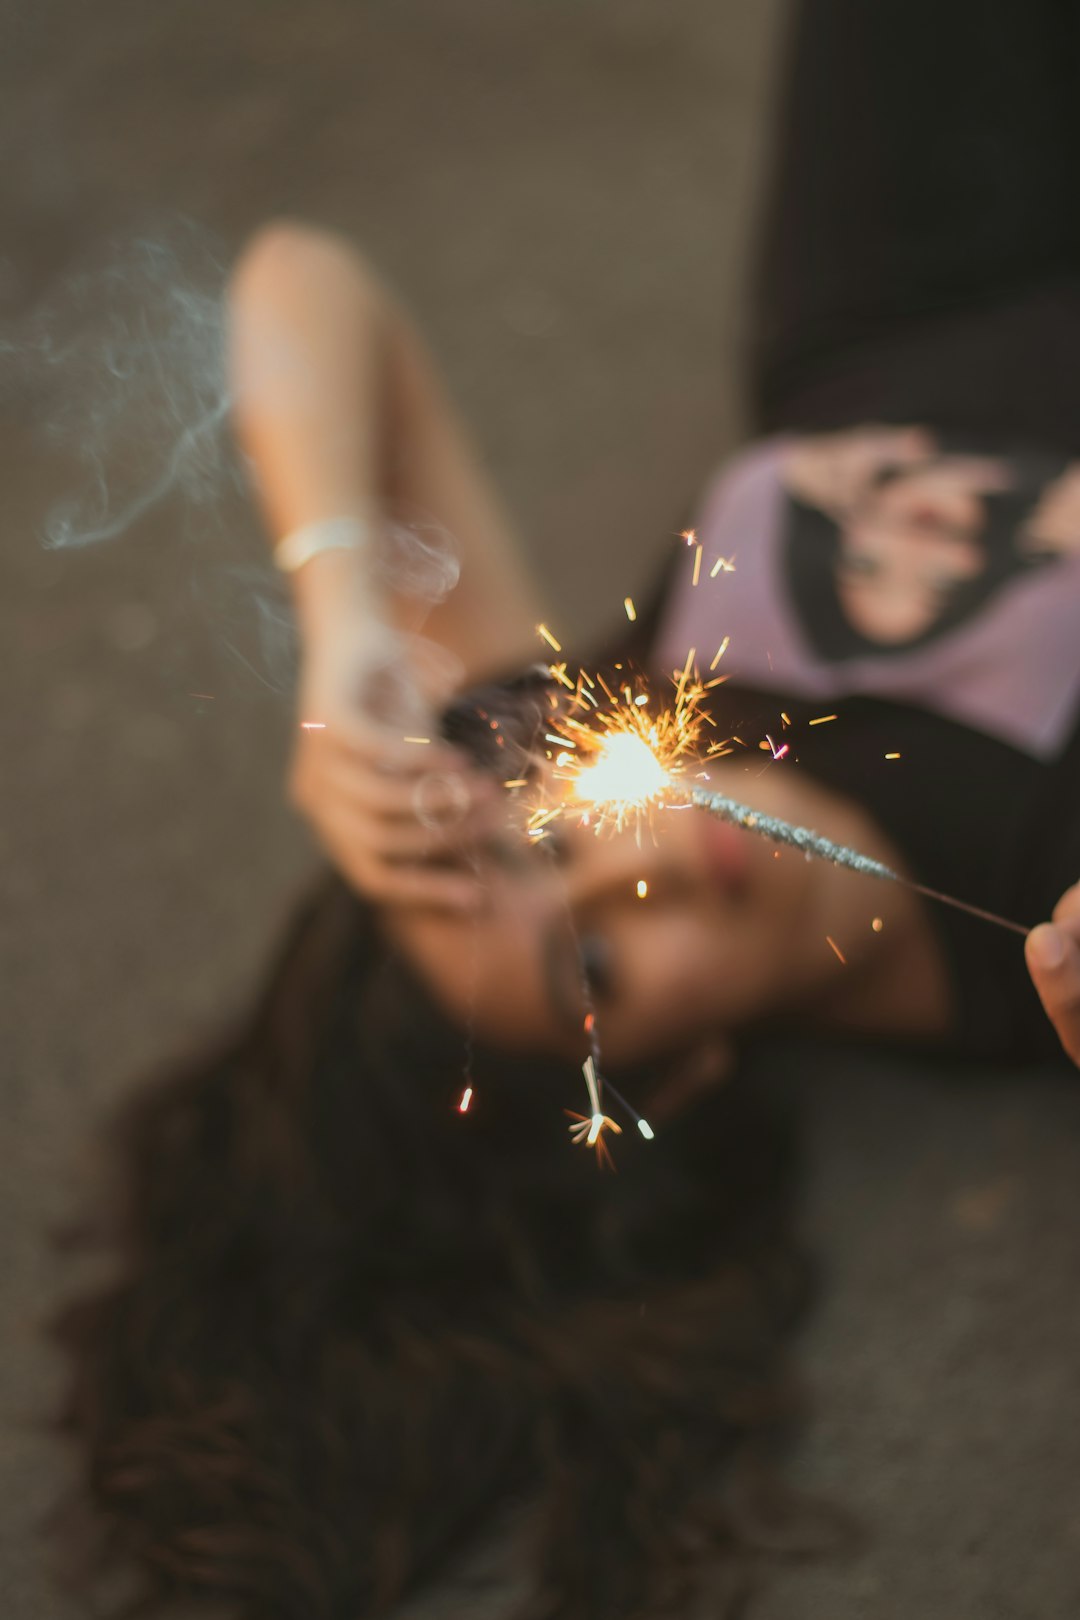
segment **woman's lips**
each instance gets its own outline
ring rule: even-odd
[[[700,828],[700,844],[704,855],[706,871],[712,882],[725,894],[738,895],[745,889],[750,857],[749,839],[754,835],[701,811],[698,817]]]

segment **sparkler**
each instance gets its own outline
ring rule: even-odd
[[[718,682],[702,683],[691,675],[695,654],[692,648],[682,671],[676,674],[674,705],[655,713],[639,677],[624,679],[617,690],[600,676],[588,685],[600,688],[608,702],[601,707],[593,696],[583,702],[583,676],[571,684],[563,666],[558,666],[560,683],[574,694],[566,714],[554,719],[546,738],[554,748],[555,778],[569,783],[570,793],[557,805],[539,807],[530,819],[530,834],[542,837],[550,821],[575,808],[586,825],[617,830],[651,817],[653,810],[665,804],[693,805],[720,819],[817,858],[876,879],[896,883],[927,898],[1023,936],[1029,931],[1021,924],[915,881],[851,846],[842,845],[812,830],[756,809],[701,782],[687,779],[687,766],[730,752],[726,744],[717,740],[702,748],[706,726],[714,724],[703,706],[707,690]],[[774,758],[787,751],[771,748]],[[588,710],[586,719],[573,711]]]
[[[695,668],[696,649],[690,649],[682,670],[673,672],[674,701],[658,708],[639,674],[617,663],[611,680],[581,670],[573,681],[564,662],[549,665],[550,674],[566,696],[554,696],[544,741],[555,781],[567,784],[560,797],[538,803],[529,816],[527,831],[533,839],[544,840],[554,820],[573,812],[597,832],[642,826],[664,805],[690,806],[800,852],[876,879],[896,883],[925,897],[1025,937],[1028,930],[1016,922],[910,879],[881,861],[799,825],[761,811],[713,788],[698,770],[691,778],[689,768],[733,752],[732,743],[747,747],[742,738],[708,739],[707,728],[716,726],[706,707],[707,692],[727,679],[723,675],[701,682]],[[614,1166],[605,1133],[622,1134],[619,1124],[602,1110],[604,1084],[631,1116],[645,1140],[653,1139],[652,1128],[598,1072],[599,1055],[595,1015],[589,1002],[584,1027],[593,1049],[582,1067],[590,1104],[588,1114],[568,1112],[572,1141],[594,1148],[600,1166]],[[780,762],[789,749],[767,737],[763,745]],[[811,719],[810,725],[826,724],[838,718],[832,713]],[[726,636],[709,667],[713,670],[729,644]],[[562,650],[544,625],[537,628],[554,649]],[[640,880],[635,888],[639,899],[647,897],[647,882]],[[826,940],[842,963],[846,958],[829,936]],[[873,918],[872,929],[881,931],[881,919]],[[507,785],[524,786],[525,777]]]
[[[555,780],[570,785],[570,798],[581,812],[583,821],[599,830],[619,830],[649,817],[653,809],[677,792],[679,779],[693,763],[728,752],[725,743],[705,744],[706,728],[715,725],[705,706],[706,693],[724,682],[723,675],[703,682],[691,673],[696,652],[692,648],[682,670],[674,674],[675,702],[659,711],[641,677],[622,664],[615,664],[612,679],[579,671],[576,683],[570,680],[565,664],[550,665],[552,676],[567,693],[545,732]],[[533,838],[543,837],[549,823],[567,812],[566,796],[553,803],[541,802],[529,818],[528,832]]]

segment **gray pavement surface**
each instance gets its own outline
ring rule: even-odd
[[[738,438],[738,294],[782,9],[780,0],[589,0],[533,6],[521,0],[159,0],[9,4],[0,54],[0,315],[24,348],[0,374],[0,727],[0,1068],[0,1615],[5,1620],[71,1620],[83,1607],[54,1591],[38,1527],[71,1461],[39,1430],[58,1383],[40,1322],[71,1277],[49,1249],[49,1230],[75,1200],[95,1130],[140,1074],[241,1002],[312,853],[281,802],[290,702],[246,668],[255,621],[230,580],[259,550],[254,518],[235,490],[211,506],[166,499],[110,543],[59,553],[39,543],[49,511],[86,491],[86,472],[40,437],[41,412],[85,408],[85,384],[26,372],[26,313],[85,263],[110,263],[108,246],[186,215],[212,232],[224,261],[262,218],[288,212],[339,227],[363,242],[415,308],[528,539],[541,557],[567,630],[601,625],[642,582],[706,470]],[[818,1408],[795,1467],[801,1480],[862,1512],[868,1545],[849,1562],[786,1570],[752,1607],[759,1620],[1073,1620],[1080,1611],[1080,1085],[1044,1074],[947,1076],[897,1062],[852,1057],[806,1063],[812,1171],[807,1224],[827,1274],[824,1298],[799,1350]],[[159,414],[126,429],[115,471],[133,489],[160,449]],[[451,1585],[409,1607],[412,1618],[480,1615],[476,1598]],[[506,1614],[513,1569],[482,1612]]]

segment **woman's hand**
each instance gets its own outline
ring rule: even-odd
[[[1052,923],[1039,925],[1027,936],[1025,951],[1029,972],[1045,1009],[1059,1036],[1063,1047],[1073,1062],[1080,1066],[1080,882],[1063,895],[1054,909]]]
[[[1037,554],[1075,555],[1080,553],[1080,465],[1074,463],[1069,465],[1061,476],[1045,488],[1035,509],[1025,526],[1021,538],[1022,549]]]
[[[913,466],[935,455],[935,439],[923,428],[866,426],[855,429],[796,439],[788,453],[783,472],[785,485],[794,496],[821,510],[839,516],[855,508],[885,468]]]
[[[364,896],[379,903],[417,905],[456,910],[475,909],[483,898],[480,884],[469,868],[469,851],[487,832],[500,805],[499,787],[470,766],[464,756],[438,739],[436,712],[454,684],[447,653],[418,637],[400,634],[367,615],[350,616],[327,633],[306,638],[299,690],[298,734],[290,772],[290,796],[343,876]]]

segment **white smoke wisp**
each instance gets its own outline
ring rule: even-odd
[[[0,337],[0,358],[7,383],[3,390],[40,426],[45,441],[72,465],[64,494],[43,517],[41,542],[50,549],[87,546],[124,536],[145,514],[173,497],[210,514],[239,480],[239,463],[228,434],[229,401],[225,361],[224,266],[205,234],[192,224],[178,221],[165,230],[112,247],[96,268],[78,270],[64,279],[25,321]]]
[[[459,547],[448,529],[433,520],[415,519],[409,522],[387,515],[378,537],[379,557],[379,577],[388,588],[418,603],[433,607],[444,601],[457,585],[461,570]]]
[[[148,532],[142,520],[152,518],[200,541],[191,569],[191,598],[238,663],[276,692],[287,690],[296,672],[297,642],[287,592],[257,534],[246,468],[231,433],[227,314],[228,257],[197,223],[179,220],[101,250],[94,268],[82,268],[62,280],[32,314],[0,335],[0,402],[36,424],[60,463],[56,483],[62,492],[40,521],[40,543],[51,551],[85,548]],[[423,608],[435,606],[454,589],[461,571],[457,545],[444,527],[432,519],[387,513],[378,531],[378,576],[385,587]],[[319,386],[288,341],[266,348],[266,391]]]

